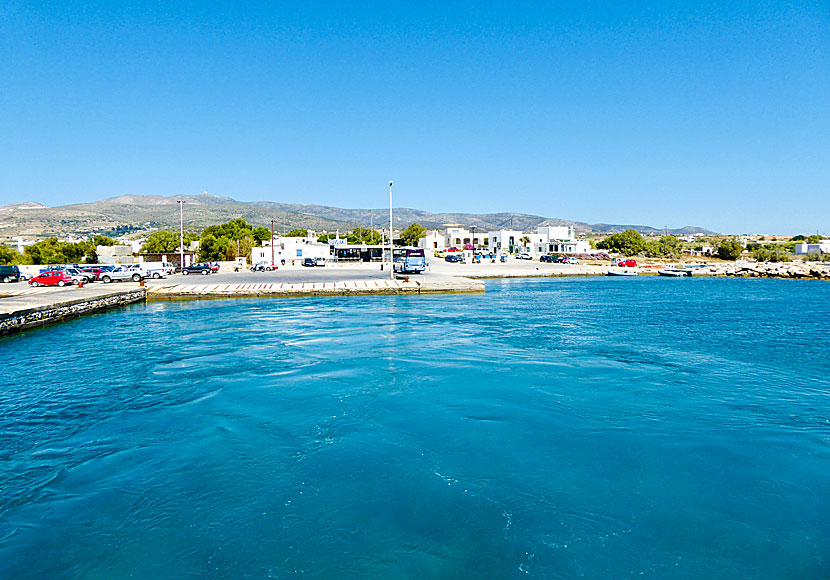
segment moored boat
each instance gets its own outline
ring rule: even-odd
[[[623,269],[621,270],[609,270],[606,275],[615,276],[637,276],[639,271],[627,269]]]
[[[688,271],[675,268],[666,268],[658,270],[658,274],[661,276],[676,277],[683,277],[692,275]]]

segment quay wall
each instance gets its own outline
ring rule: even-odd
[[[0,335],[12,333],[56,322],[94,312],[145,300],[146,296],[146,288],[133,288],[125,291],[118,291],[100,295],[57,301],[51,303],[27,306],[8,312],[0,312]]]

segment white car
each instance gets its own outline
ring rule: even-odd
[[[116,268],[111,271],[102,273],[100,276],[101,281],[106,284],[116,281],[123,281],[130,280],[137,282],[143,279],[141,272],[137,268],[125,265],[123,265]]]
[[[532,256],[528,253],[527,252],[524,252],[517,254],[516,259],[528,260],[532,260]]]

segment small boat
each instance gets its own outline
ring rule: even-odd
[[[657,271],[660,276],[677,277],[682,277],[689,276],[692,274],[685,270],[678,269],[674,268],[665,268]]]
[[[613,276],[637,276],[639,271],[627,269],[623,269],[621,270],[609,270],[606,275]]]

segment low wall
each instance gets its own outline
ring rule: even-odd
[[[146,300],[146,288],[139,288],[134,290],[116,292],[109,294],[65,301],[22,309],[7,313],[0,313],[0,335],[15,332],[56,322],[95,311]]]

